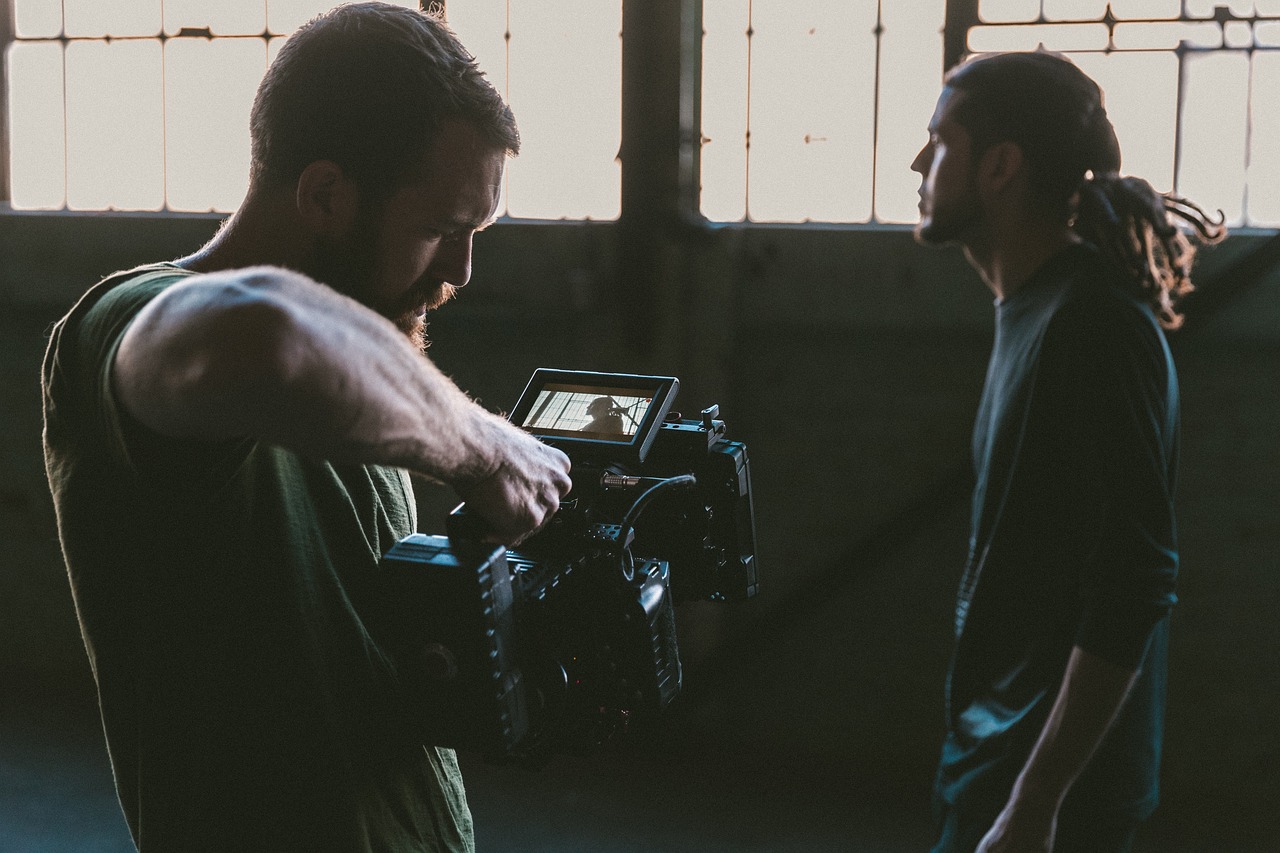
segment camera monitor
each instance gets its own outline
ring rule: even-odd
[[[608,451],[611,456],[629,458],[636,462],[643,460],[669,409],[679,386],[678,378],[672,377],[557,370],[540,368],[532,376],[510,416],[512,422],[552,445],[568,451],[588,452],[594,447]]]

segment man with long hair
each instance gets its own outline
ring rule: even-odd
[[[514,544],[546,522],[569,487],[568,459],[472,402],[423,355],[423,315],[468,282],[473,234],[494,218],[505,158],[520,146],[513,115],[442,19],[383,3],[359,3],[319,16],[288,39],[260,85],[251,115],[252,179],[244,202],[209,244],[188,257],[116,274],[90,290],[54,330],[44,367],[46,465],[76,607],[93,672],[120,803],[140,851],[472,851],[472,825],[454,753],[430,744],[407,696],[415,665],[384,611],[388,593],[377,569],[381,553],[417,527],[409,470],[447,482],[489,526],[493,541]]]
[[[1036,51],[975,57],[949,72],[924,146],[911,166],[923,178],[917,239],[925,244],[957,243],[995,296],[996,335],[973,437],[975,472],[970,547],[957,601],[954,651],[946,687],[946,734],[935,787],[941,829],[935,853],[1037,851],[1104,853],[1129,850],[1138,826],[1155,809],[1162,733],[1169,613],[1175,601],[1177,562],[1173,497],[1179,428],[1177,376],[1163,330],[1178,326],[1177,299],[1189,290],[1193,247],[1180,225],[1211,241],[1222,233],[1194,204],[1156,191],[1142,179],[1120,176],[1120,149],[1098,86],[1064,56]]]

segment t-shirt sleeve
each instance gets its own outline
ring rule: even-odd
[[[89,308],[80,320],[75,341],[76,396],[79,410],[92,424],[92,431],[105,445],[104,449],[116,463],[137,471],[129,439],[129,425],[134,423],[120,402],[112,379],[114,361],[125,332],[141,310],[160,293],[187,274],[179,272],[158,271],[144,274],[108,291]]]
[[[1096,508],[1096,526],[1086,547],[1080,587],[1082,614],[1076,637],[1077,646],[1122,666],[1139,666],[1155,624],[1174,607],[1178,561],[1173,504],[1174,472],[1179,430],[1176,374],[1161,332],[1149,315],[1136,305],[1118,299],[1114,303],[1065,309],[1046,335],[1046,366],[1057,373],[1062,389],[1062,414],[1076,447],[1074,459],[1081,469],[1068,475],[1086,478],[1089,487],[1083,491]]]

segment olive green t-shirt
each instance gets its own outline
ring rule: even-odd
[[[472,824],[453,751],[422,746],[397,673],[394,639],[379,615],[385,592],[378,568],[379,556],[416,526],[411,484],[403,470],[372,466],[334,465],[249,439],[217,443],[170,439],[144,428],[123,410],[111,385],[111,365],[125,329],[145,304],[191,274],[169,263],[117,274],[91,290],[54,329],[43,368],[46,466],[82,634],[94,674],[120,801],[136,844],[145,851],[471,851]]]

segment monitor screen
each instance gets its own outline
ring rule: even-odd
[[[552,444],[600,444],[635,447],[641,457],[670,406],[679,382],[672,377],[609,374],[538,369],[529,383],[512,413],[511,421],[537,436],[553,440]]]

